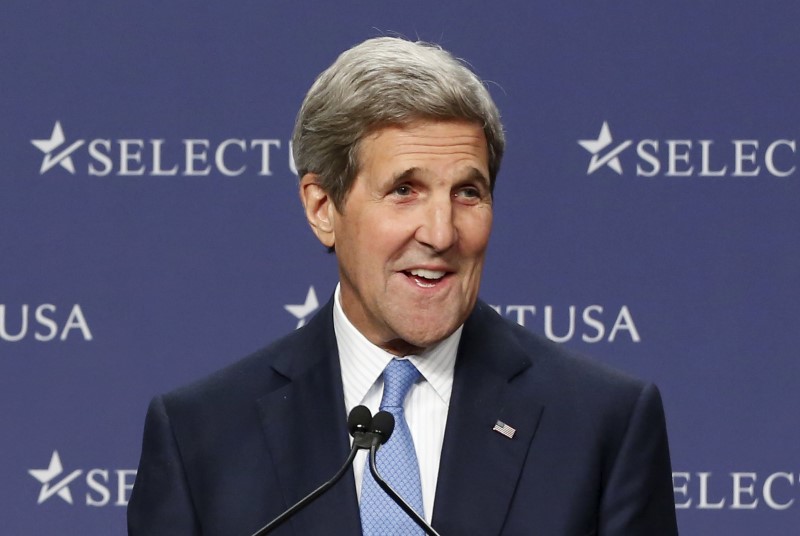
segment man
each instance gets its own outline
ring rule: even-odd
[[[140,466],[129,507],[130,535],[250,535],[332,475],[350,450],[345,418],[352,407],[364,403],[374,412],[388,404],[390,370],[400,362],[411,377],[394,407],[399,427],[411,436],[393,443],[397,431],[378,454],[391,459],[391,448],[412,448],[400,473],[415,509],[443,535],[668,535],[677,534],[664,415],[657,389],[590,361],[583,360],[505,320],[476,298],[492,222],[493,189],[505,145],[499,114],[484,86],[468,68],[438,47],[391,38],[368,40],[341,55],[313,84],[299,112],[293,138],[295,161],[300,174],[300,195],[311,230],[337,256],[340,282],[333,298],[307,326],[205,380],[154,400],[148,411]],[[274,534],[418,534],[414,524],[375,528],[392,508],[377,491],[361,456],[343,480],[280,528]]]

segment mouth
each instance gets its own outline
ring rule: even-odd
[[[422,288],[432,288],[444,280],[450,273],[439,270],[433,270],[418,268],[413,269],[402,272],[409,278],[414,281],[416,285]]]

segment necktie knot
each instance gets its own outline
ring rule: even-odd
[[[405,399],[411,387],[421,375],[419,371],[409,359],[392,359],[385,369],[383,374],[384,380],[384,389],[380,407],[381,409],[392,408],[402,408]]]

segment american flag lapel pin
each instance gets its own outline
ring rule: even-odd
[[[499,420],[498,420],[494,426],[492,430],[499,433],[507,438],[512,439],[516,432],[516,429],[505,423]]]

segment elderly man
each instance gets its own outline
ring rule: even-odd
[[[670,535],[677,534],[665,422],[657,388],[577,357],[500,317],[477,297],[493,216],[493,190],[505,144],[497,109],[483,84],[466,66],[438,47],[392,38],[370,39],[342,54],[313,84],[299,112],[293,138],[294,156],[300,175],[300,195],[311,230],[337,257],[340,282],[331,300],[306,326],[207,379],[153,400],[147,415],[141,461],[127,516],[131,535],[250,535],[332,475],[346,458],[350,445],[345,421],[349,410],[360,404],[394,413],[397,431],[378,453],[379,466],[404,499],[442,535]],[[375,484],[362,453],[344,479],[276,530],[275,534],[423,534],[422,530]]]

